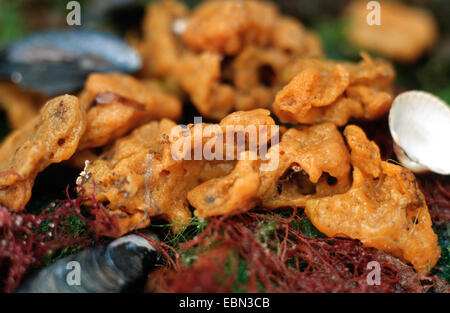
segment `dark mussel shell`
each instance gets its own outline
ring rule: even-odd
[[[133,291],[137,288],[143,286],[146,276],[155,264],[157,255],[156,250],[145,238],[133,234],[115,240],[106,247],[99,247],[83,251],[77,254],[65,258],[53,264],[34,274],[26,280],[19,288],[16,292],[23,293],[111,293]],[[73,284],[73,281],[68,281],[68,277],[73,269],[68,264],[74,261],[78,262],[79,266],[79,284]]]
[[[104,72],[115,71],[129,73],[133,73],[139,70],[141,66],[141,60],[139,54],[124,41],[115,35],[90,29],[75,28],[57,30],[51,30],[35,33],[19,41],[12,43],[0,52],[0,77],[11,79],[26,88],[41,92],[50,96],[78,90],[82,87],[88,74],[92,72]]]

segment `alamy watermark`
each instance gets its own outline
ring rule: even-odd
[[[81,6],[79,2],[77,1],[69,1],[66,6],[66,9],[71,11],[67,14],[66,20],[68,25],[71,26],[75,26],[73,25],[80,26],[81,24]]]
[[[190,127],[186,125],[178,125],[171,130],[169,137],[171,145],[171,155],[174,160],[248,160],[261,160],[259,168],[262,171],[272,171],[278,168],[279,160],[279,125],[229,125],[223,126],[219,124],[202,124],[202,117],[194,117],[194,124]]]
[[[367,10],[371,10],[368,14],[366,18],[367,24],[371,26],[376,25],[381,25],[381,6],[379,2],[377,1],[371,1],[367,3],[366,8]]]
[[[79,262],[75,261],[71,261],[67,263],[66,268],[69,271],[66,276],[66,283],[70,286],[80,286],[81,284],[81,267]]]
[[[377,286],[381,284],[381,267],[379,262],[375,261],[372,261],[368,263],[366,268],[371,271],[367,274],[366,281],[367,281],[367,285],[372,286],[377,285]]]

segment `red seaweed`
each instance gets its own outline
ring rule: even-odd
[[[342,238],[313,238],[302,233],[298,226],[304,218],[297,214],[295,210],[292,216],[286,218],[276,213],[261,213],[253,212],[240,215],[212,218],[208,227],[198,236],[182,245],[180,251],[172,257],[168,266],[162,267],[150,275],[146,290],[150,292],[230,292],[235,290],[239,264],[236,257],[230,259],[230,255],[238,256],[245,262],[248,275],[246,282],[239,285],[239,289],[251,292],[428,292],[432,287],[448,290],[448,285],[437,277],[426,277],[415,273],[413,269],[399,260],[375,249],[363,247],[360,241]],[[380,285],[368,285],[367,276],[371,270],[366,266],[371,260],[380,263]],[[206,252],[199,252],[196,260],[191,265],[182,263],[182,254],[203,247]],[[261,231],[268,222],[277,225],[266,239],[261,238]],[[165,250],[160,245],[159,250]]]
[[[419,184],[423,193],[424,193],[433,223],[438,226],[448,224],[450,221],[450,179],[442,177],[438,175],[434,174],[426,174],[424,175],[418,175]]]

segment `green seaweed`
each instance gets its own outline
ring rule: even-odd
[[[329,58],[337,60],[350,60],[357,61],[361,58],[359,56],[360,50],[352,45],[347,41],[345,33],[348,27],[348,22],[344,19],[340,18],[338,19],[330,20],[328,19],[317,23],[313,27],[318,33],[322,39],[326,56]]]
[[[245,286],[248,284],[249,278],[249,274],[247,262],[237,253],[235,251],[231,251],[228,259],[225,264],[224,270],[226,275],[228,276],[232,274],[233,265],[237,263],[237,272],[235,277],[235,281],[232,287],[232,292],[237,293],[247,293],[248,291]]]
[[[267,244],[267,243],[271,238],[273,234],[277,228],[277,224],[275,221],[271,220],[272,221],[265,221],[261,222],[260,226],[259,235],[259,239],[261,243]]]
[[[1,8],[0,13],[0,46],[4,45],[24,35],[26,31],[22,18],[20,8],[24,1],[11,1],[1,0],[0,3]]]
[[[181,243],[186,242],[192,239],[197,235],[201,233],[207,227],[209,223],[207,220],[196,217],[193,217],[188,225],[183,230],[176,234],[172,232],[170,228],[175,225],[169,223],[163,224],[157,225],[159,224],[152,224],[152,227],[157,228],[155,229],[165,230],[166,234],[164,235],[163,242],[172,246],[179,249]]]
[[[437,232],[439,238],[438,243],[441,248],[441,256],[437,264],[432,272],[433,275],[437,275],[445,280],[450,284],[450,224],[448,223],[447,225],[435,228],[436,234]]]
[[[326,236],[317,229],[308,218],[303,218],[300,222],[300,228],[302,233],[307,236],[314,238],[326,238]]]
[[[437,92],[436,95],[439,97],[449,105],[450,105],[450,87],[449,87],[442,89]]]

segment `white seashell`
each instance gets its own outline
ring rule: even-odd
[[[407,168],[416,173],[431,171],[445,175],[450,175],[450,107],[444,102],[435,96],[431,94],[421,91],[409,91],[398,95],[394,100],[389,115],[389,123],[390,131],[394,141],[394,150],[399,161]]]

